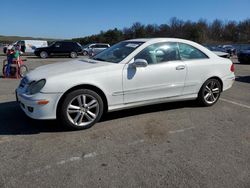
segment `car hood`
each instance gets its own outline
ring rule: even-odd
[[[86,60],[73,60],[75,61],[71,61],[62,63],[57,63],[41,66],[29,72],[27,75],[28,80],[37,80],[45,78],[49,78],[66,75],[72,75],[76,73],[88,72],[88,73],[93,69],[97,69],[101,67],[106,66],[112,65],[112,63],[102,62],[98,61]]]

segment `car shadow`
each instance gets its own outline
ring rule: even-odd
[[[27,117],[16,102],[8,102],[4,103],[0,103],[0,135],[23,135],[38,134],[43,132],[47,132],[51,133],[56,132],[66,132],[73,131],[65,127],[55,120],[34,120]],[[104,115],[100,122],[105,122],[113,120],[118,119],[150,113],[165,111],[176,109],[191,107],[192,108],[199,107],[196,102],[192,101],[184,101],[186,102],[181,102],[165,103],[156,105],[152,105],[143,107],[139,107],[131,109],[123,110],[115,112],[111,112]]]
[[[116,119],[120,119],[122,118],[140,115],[158,112],[164,111],[168,111],[177,109],[186,108],[195,108],[200,107],[198,103],[195,101],[184,101],[180,102],[172,102],[159,104],[151,105],[140,107],[133,108],[129,109],[107,113],[101,120],[102,121],[108,121]]]
[[[28,118],[20,108],[17,102],[8,102],[4,103],[1,103],[0,106],[0,135],[23,135],[34,134],[38,134],[42,132],[63,132],[68,130],[62,126],[60,126],[58,122],[54,120],[46,120],[39,121]]]
[[[235,79],[236,81],[246,83],[250,83],[250,76],[237,76]]]

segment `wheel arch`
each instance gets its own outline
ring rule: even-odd
[[[211,79],[215,79],[219,81],[221,85],[221,92],[223,92],[223,82],[221,78],[217,76],[213,76],[205,80],[201,86],[199,92],[202,88],[202,87],[206,81],[210,80]]]
[[[39,57],[42,52],[46,52],[49,57],[50,55],[50,51],[46,49],[42,50],[40,50],[39,53]]]
[[[107,98],[105,94],[101,89],[96,86],[89,84],[80,84],[82,85],[78,85],[73,87],[69,89],[62,95],[57,104],[56,111],[56,116],[58,116],[58,112],[62,104],[62,102],[65,98],[67,94],[75,90],[82,89],[89,89],[96,92],[98,94],[99,94],[103,101],[104,107],[104,113],[108,111],[108,103]]]

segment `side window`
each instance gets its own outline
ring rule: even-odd
[[[22,46],[26,45],[25,44],[25,42],[23,41],[19,41],[18,40],[17,45]]]
[[[167,42],[165,43],[159,43],[151,45],[147,47],[134,57],[136,58],[134,59],[143,59],[147,60],[148,64],[154,64],[164,62],[180,60],[179,52],[177,43]]]
[[[56,44],[55,42],[55,47],[58,48],[59,48],[63,45],[61,43],[57,42]]]
[[[23,46],[25,46],[25,42],[23,41],[21,41],[20,45]]]
[[[206,59],[208,58],[207,55],[206,55],[202,52],[196,48],[190,45],[182,43],[179,43],[179,51],[181,59],[183,60],[200,59]]]
[[[64,42],[66,43],[62,43],[62,48],[65,49],[71,49],[76,45],[74,43],[68,42]]]
[[[100,45],[100,48],[108,48],[108,46],[106,45]]]

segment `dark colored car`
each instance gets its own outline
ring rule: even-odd
[[[212,51],[217,55],[224,58],[230,58],[230,54],[224,49],[220,47],[213,46],[209,46],[205,45],[205,47],[211,51]]]
[[[233,47],[235,46],[229,45],[223,45],[222,48],[226,50],[226,52],[230,54],[230,56],[235,55],[236,55],[236,48]]]
[[[241,63],[250,63],[250,48],[248,48],[248,49],[240,51],[240,53],[239,51],[237,55],[238,57],[238,61]]]
[[[56,41],[47,47],[37,48],[36,49],[34,52],[35,55],[40,57],[42,58],[46,58],[50,56],[70,56],[71,58],[75,58],[80,54],[82,53],[82,48],[80,44],[76,42],[64,41]]]

